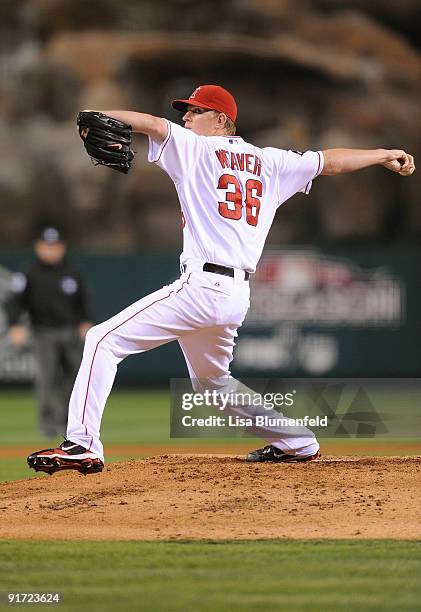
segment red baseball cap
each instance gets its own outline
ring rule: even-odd
[[[172,100],[172,107],[183,112],[186,111],[187,105],[191,105],[210,110],[214,110],[226,114],[235,123],[237,116],[237,106],[234,97],[227,90],[220,86],[216,85],[201,85],[195,89],[188,99],[182,100]]]

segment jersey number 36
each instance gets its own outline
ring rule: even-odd
[[[233,220],[239,220],[242,218],[243,204],[243,197],[240,183],[235,176],[228,174],[224,174],[219,178],[218,189],[224,189],[226,192],[225,201],[218,203],[218,209],[220,214],[225,218]],[[261,204],[260,198],[262,195],[263,189],[262,182],[256,179],[248,179],[245,184],[245,201],[246,221],[249,225],[256,226],[258,222],[259,213]]]

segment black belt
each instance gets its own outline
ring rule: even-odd
[[[234,269],[227,267],[207,262],[203,266],[203,271],[214,273],[227,276],[234,278]],[[250,275],[248,271],[244,271],[244,280],[249,280]]]

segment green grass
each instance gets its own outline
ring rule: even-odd
[[[133,391],[119,391],[112,392],[108,400],[104,413],[101,431],[101,438],[105,446],[109,444],[152,444],[163,445],[172,444],[178,446],[184,445],[212,444],[212,439],[170,439],[170,401],[169,392],[160,390],[150,391],[141,390]],[[0,432],[0,446],[28,445],[36,447],[57,442],[57,439],[46,439],[39,434],[38,430],[36,404],[32,395],[25,391],[6,392],[0,393],[0,421],[2,425]],[[217,444],[222,441],[216,440]]]
[[[104,443],[159,443],[169,438],[169,396],[167,391],[120,391],[111,394],[104,413],[103,426],[103,437]],[[45,444],[46,440],[38,432],[36,405],[31,394],[25,391],[18,391],[0,394],[0,417],[2,425],[0,432],[0,446],[6,446],[28,444],[32,445]]]
[[[22,479],[30,477],[35,477],[36,473],[29,470],[26,464],[26,457],[23,457],[19,459],[13,458],[4,458],[0,459],[0,482],[16,480]]]
[[[278,610],[323,612],[348,610],[399,611],[419,610],[421,595],[421,542],[386,541],[326,541],[188,542],[17,542],[7,541],[0,543],[0,592],[30,592],[58,592],[62,594],[61,610],[131,610],[176,612],[189,610],[212,611]]]

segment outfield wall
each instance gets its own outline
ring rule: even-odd
[[[252,305],[246,320],[240,331],[232,370],[235,375],[246,376],[418,377],[421,373],[421,285],[418,271],[421,267],[421,248],[361,248],[321,251],[308,248],[266,250],[257,272],[252,278]],[[123,256],[72,253],[71,257],[89,280],[94,318],[99,322],[111,316],[132,302],[178,277],[178,253],[149,252]],[[121,383],[140,384],[166,382],[169,377],[182,377],[188,374],[176,342],[142,355],[129,358],[120,367],[117,381]],[[31,349],[17,353],[8,343],[4,317],[0,308],[0,382],[27,382],[33,375],[33,361]],[[22,271],[31,257],[30,252],[0,253],[0,302],[5,300],[11,271]]]

